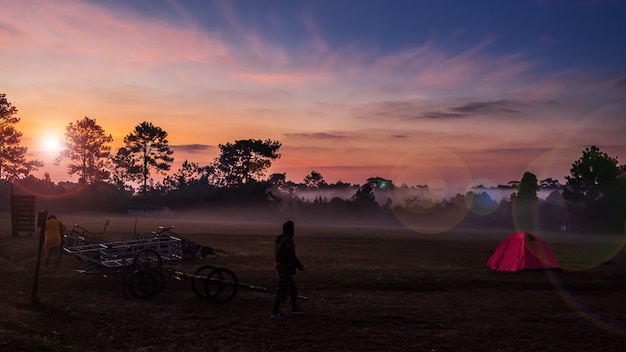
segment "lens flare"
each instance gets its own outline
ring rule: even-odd
[[[460,223],[467,215],[468,209],[463,200],[456,196],[457,194],[464,195],[464,189],[455,189],[449,186],[456,184],[469,184],[472,178],[467,165],[455,154],[446,149],[434,147],[428,147],[410,151],[399,159],[392,170],[390,178],[397,187],[389,192],[393,212],[397,219],[406,226],[416,232],[427,234],[437,234],[450,230]]]
[[[71,189],[61,193],[56,193],[52,194],[48,193],[44,193],[31,189],[24,185],[19,182],[15,182],[14,185],[15,187],[25,194],[32,195],[36,196],[37,198],[46,199],[60,199],[74,195],[79,193],[86,188],[87,184],[79,184],[75,187]]]
[[[601,267],[608,264],[612,269],[614,260],[623,260],[624,246],[626,242],[626,234],[614,234],[608,235],[592,232],[581,234],[562,231],[570,229],[566,214],[550,213],[549,208],[530,205],[522,206],[518,203],[518,207],[513,209],[516,228],[529,227],[533,232],[552,237],[551,243],[558,244],[558,255],[564,270],[570,271],[605,270]],[[558,141],[554,148],[534,159],[525,170],[535,174],[539,180],[547,178],[559,178],[565,176],[557,174],[580,158],[584,149],[590,145],[597,145],[602,148],[603,138],[593,135],[590,131],[604,129],[611,133],[611,126],[623,116],[626,111],[626,102],[622,101],[601,107],[584,118]],[[597,327],[618,335],[626,335],[626,326],[621,322],[607,317],[608,313],[595,312],[590,304],[586,304],[584,296],[576,296],[576,290],[570,289],[559,273],[549,272],[550,278],[562,300],[579,315]],[[548,230],[547,222],[556,220],[563,223],[561,227],[562,232]]]
[[[485,216],[494,212],[498,209],[502,196],[501,192],[497,185],[494,181],[487,179],[478,179],[470,183],[465,192],[465,203],[469,211],[477,215]]]
[[[552,203],[545,203],[540,207],[540,202],[526,201],[512,201],[512,214],[515,228],[519,233],[524,231],[537,233],[567,226],[566,216],[561,212],[557,211],[557,207],[564,209],[561,197],[562,190],[558,189],[539,190],[538,197],[546,201],[552,192],[557,192],[556,197],[551,198]],[[534,174],[539,181],[550,178],[555,179],[560,182],[565,175],[560,175],[556,174],[562,166],[572,163],[580,156],[581,150],[577,147],[557,147],[544,153],[533,159],[520,175],[520,180],[524,172],[530,172]],[[557,199],[555,205],[553,199]]]
[[[603,141],[589,141],[587,135],[589,129],[610,126],[615,117],[623,115],[626,111],[626,101],[602,106],[579,121],[577,125],[559,140],[555,147],[540,155],[530,162],[523,172],[531,172],[536,175],[538,180],[549,178],[555,178],[565,181],[565,175],[561,174],[568,171],[574,162],[580,158],[585,147],[591,144],[598,144]],[[515,228],[519,231],[525,231],[540,233],[560,228],[565,231],[571,228],[571,223],[565,210],[560,190],[552,190],[547,192],[559,191],[551,198],[551,202],[543,202],[543,206],[536,203],[513,202],[512,206]],[[544,194],[542,198],[546,199],[550,196]],[[606,258],[598,258],[599,263]]]
[[[584,303],[584,297],[577,297],[575,290],[570,289],[560,273],[552,271],[547,271],[547,275],[552,283],[556,288],[559,296],[572,310],[598,328],[605,330],[613,334],[626,336],[626,327],[623,323],[611,318],[607,317],[608,313],[603,313],[595,312],[589,305]],[[572,253],[559,253],[561,261],[564,270],[571,270],[574,268],[582,268],[578,266],[583,264],[583,267],[588,267],[583,262],[589,259],[581,257]],[[589,244],[579,243],[577,252],[585,251],[580,246],[588,249],[592,247]],[[622,245],[625,243],[622,237]],[[616,293],[621,295],[621,291]]]

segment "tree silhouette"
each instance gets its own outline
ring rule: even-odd
[[[548,178],[541,180],[540,183],[541,188],[561,188],[562,186],[559,181],[552,178]]]
[[[313,188],[317,189],[327,184],[323,177],[320,173],[314,170],[312,170],[309,174],[304,177],[304,185],[308,188]]]
[[[214,163],[216,170],[220,173],[221,184],[225,186],[240,185],[259,180],[265,176],[265,172],[271,165],[273,160],[280,158],[279,150],[281,146],[280,142],[268,139],[264,141],[253,139],[238,140],[233,143],[220,144],[219,146],[221,153]]]
[[[517,187],[517,191],[510,196],[514,199],[527,200],[538,200],[537,193],[540,188],[537,177],[533,173],[529,172],[525,172],[522,177]]]
[[[369,183],[366,183],[358,189],[351,199],[352,203],[358,210],[367,211],[371,211],[378,208],[378,205],[375,200],[375,196],[374,191],[372,187]]]
[[[537,195],[537,193],[540,187],[537,176],[530,172],[525,172],[517,185],[517,191],[511,195],[511,199],[514,221],[517,228],[522,231],[533,231],[537,223],[537,213],[536,209],[539,202]]]
[[[44,164],[38,160],[26,160],[25,155],[28,149],[20,145],[22,134],[14,126],[21,120],[16,115],[18,111],[6,98],[6,94],[2,93],[0,96],[0,179],[5,179],[10,180],[28,176],[30,172],[36,170]]]
[[[395,186],[391,180],[380,177],[371,177],[367,179],[367,183],[371,185],[373,189],[380,189],[387,190],[394,189]]]
[[[286,173],[273,173],[268,177],[267,181],[270,185],[277,186],[281,186],[285,184],[286,182]]]
[[[563,191],[563,197],[573,219],[584,222],[588,225],[601,225],[616,228],[620,227],[625,217],[624,211],[626,200],[625,195],[626,181],[623,177],[623,168],[618,165],[618,161],[595,146],[591,146],[584,150],[581,157],[572,164],[570,176],[566,176],[567,181]]]
[[[142,181],[142,193],[147,192],[147,180],[149,179],[151,170],[164,174],[169,170],[174,159],[170,156],[173,152],[168,145],[167,132],[149,122],[143,122],[135,127],[134,131],[124,138],[125,147],[119,149],[115,159],[119,167],[123,169],[131,179]]]
[[[327,187],[331,189],[346,189],[352,187],[352,184],[344,182],[340,180],[338,180],[338,181],[332,184],[328,184]]]
[[[203,172],[206,172],[206,168],[200,166],[196,163],[185,160],[177,171],[177,172],[172,175],[165,178],[163,182],[165,186],[168,190],[187,190],[191,188],[200,181],[203,177]]]
[[[367,183],[360,187],[352,198],[353,201],[369,203],[374,201],[375,197],[372,186]]]
[[[509,181],[505,187],[512,188],[518,188],[519,186],[520,181],[514,180],[510,181]]]
[[[132,156],[127,148],[120,148],[116,154],[112,158],[112,163],[110,166],[111,172],[110,179],[117,188],[119,190],[124,192],[133,191],[133,187],[129,186],[127,182],[140,181],[139,172],[139,168],[133,164]]]
[[[65,148],[55,160],[55,165],[59,165],[64,160],[70,160],[67,170],[69,175],[79,174],[80,182],[91,183],[108,178],[108,172],[106,168],[110,159],[111,147],[106,143],[110,143],[114,140],[111,135],[107,135],[102,127],[97,124],[95,119],[91,119],[85,116],[83,119],[69,124],[66,128],[65,140],[64,144]]]

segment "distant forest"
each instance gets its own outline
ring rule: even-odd
[[[170,170],[174,159],[165,130],[148,122],[142,122],[124,137],[124,146],[113,153],[110,146],[113,139],[95,120],[86,117],[67,126],[62,150],[54,163],[66,165],[68,174],[78,176],[78,183],[62,182],[54,183],[46,173],[42,179],[34,177],[31,173],[44,165],[40,160],[26,160],[27,149],[21,145],[22,134],[17,128],[17,109],[8,102],[4,93],[0,96],[0,210],[9,211],[11,193],[36,195],[38,208],[72,211],[110,212],[146,216],[193,209],[253,209],[259,214],[300,214],[329,221],[356,220],[365,223],[384,223],[455,218],[458,226],[510,226],[559,230],[623,231],[626,218],[626,167],[595,146],[585,148],[579,160],[575,160],[564,185],[553,179],[538,180],[534,174],[527,172],[519,179],[497,188],[512,191],[508,197],[494,199],[494,189],[477,187],[465,193],[449,197],[437,196],[437,191],[426,185],[395,185],[392,180],[374,176],[359,186],[338,181],[330,185],[319,172],[313,170],[299,183],[287,181],[284,173],[266,174],[273,162],[281,157],[279,141],[250,139],[219,144],[219,156],[209,165],[199,165],[186,159],[178,170]],[[537,194],[548,191],[549,195],[543,198]]]

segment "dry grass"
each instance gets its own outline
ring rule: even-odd
[[[561,272],[535,272],[501,273],[485,270],[484,265],[495,247],[508,234],[479,236],[475,233],[461,232],[424,237],[401,230],[314,226],[298,226],[297,251],[309,270],[296,276],[302,293],[312,299],[301,304],[307,314],[303,317],[274,320],[268,318],[273,296],[264,293],[242,289],[233,301],[221,305],[201,300],[194,295],[187,281],[169,281],[159,295],[148,301],[140,301],[130,297],[114,279],[95,275],[80,275],[73,271],[81,265],[74,257],[64,256],[61,269],[41,271],[38,294],[41,305],[36,309],[30,303],[36,257],[37,236],[12,239],[7,232],[0,239],[0,351],[290,351],[544,351],[589,350],[622,351],[626,341],[626,309],[623,303],[626,267],[622,236],[569,239],[554,233],[549,241],[568,270]],[[241,281],[268,287],[274,287],[275,275],[272,269],[272,241],[279,224],[201,223],[181,219],[138,219],[138,232],[149,231],[159,225],[175,225],[177,231],[201,243],[225,250],[230,254],[205,260],[184,262],[178,269],[191,273],[204,262],[226,267],[235,272]],[[132,238],[135,218],[112,218],[104,238]],[[73,217],[59,216],[98,232],[108,217]]]

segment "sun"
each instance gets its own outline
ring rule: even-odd
[[[45,136],[42,140],[42,146],[44,150],[45,151],[51,153],[55,153],[60,151],[62,147],[61,146],[61,140],[57,136],[47,135],[49,136]]]

